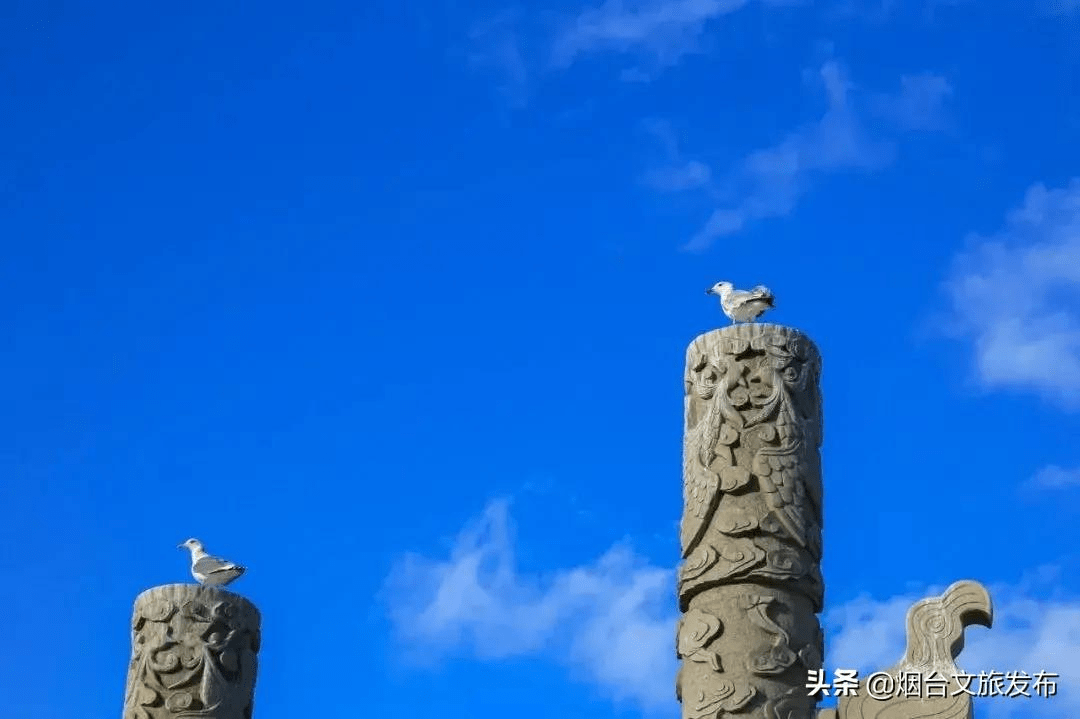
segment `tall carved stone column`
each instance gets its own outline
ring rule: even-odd
[[[255,606],[245,598],[219,588],[188,584],[173,584],[153,588],[140,594],[136,600],[132,622],[132,655],[128,675],[124,719],[174,719],[198,717],[202,719],[251,719],[260,637],[260,615]]]
[[[730,714],[748,719],[813,719],[817,700],[806,691],[808,669],[822,668],[823,637],[816,614],[823,608],[823,585],[820,571],[822,523],[820,357],[815,345],[799,331],[771,324],[738,324],[698,336],[688,348],[685,379],[684,506],[681,528],[682,563],[677,576],[681,617],[677,630],[677,653],[681,662],[676,687],[684,719],[719,719]]]

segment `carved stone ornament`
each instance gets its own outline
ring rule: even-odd
[[[685,378],[684,507],[681,528],[682,563],[678,574],[679,605],[682,612],[676,643],[681,665],[676,687],[685,719],[714,719],[731,714],[754,719],[813,719],[817,699],[805,691],[807,669],[821,668],[822,636],[816,614],[822,607],[821,551],[822,487],[819,449],[822,439],[819,352],[806,336],[795,330],[771,324],[740,324],[703,334],[688,347]]]
[[[159,586],[142,593],[136,600],[132,623],[132,654],[128,675],[124,719],[178,719],[182,718],[229,719],[251,719],[260,635],[260,615],[252,603],[240,596],[218,588],[187,584]]]
[[[973,624],[991,627],[993,618],[991,598],[985,587],[978,582],[965,580],[952,584],[941,596],[923,599],[912,606],[907,615],[907,647],[903,657],[897,664],[883,672],[892,677],[891,686],[899,687],[906,677],[917,675],[919,689],[914,696],[905,696],[898,690],[893,697],[881,698],[883,688],[871,692],[864,679],[859,682],[856,696],[839,696],[836,710],[822,711],[818,719],[973,719],[972,693],[977,687],[962,687],[956,675],[960,672],[954,661],[964,647],[964,629]],[[932,683],[940,690],[930,690]]]

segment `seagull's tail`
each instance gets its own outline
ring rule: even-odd
[[[755,298],[763,301],[770,307],[774,307],[775,298],[771,291],[765,285],[758,285],[751,291]]]

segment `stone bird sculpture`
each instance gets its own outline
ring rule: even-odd
[[[819,711],[819,719],[972,719],[972,694],[978,693],[978,686],[963,686],[955,677],[960,672],[954,661],[964,647],[964,627],[975,624],[991,628],[993,615],[991,599],[986,589],[978,582],[966,580],[954,583],[941,596],[924,599],[913,605],[907,616],[907,648],[901,661],[884,672],[892,676],[899,687],[904,675],[921,674],[920,689],[916,696],[905,696],[897,691],[887,698],[877,698],[869,695],[865,679],[860,681],[856,696],[840,696],[836,710]],[[930,689],[929,678],[939,683],[937,692]]]

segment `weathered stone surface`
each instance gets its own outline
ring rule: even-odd
[[[814,344],[799,331],[771,324],[739,324],[701,335],[688,348],[685,380],[684,509],[681,528],[682,562],[678,575],[679,606],[683,614],[677,630],[677,653],[681,662],[676,688],[684,719],[715,719],[730,714],[756,719],[812,719],[818,699],[806,695],[807,669],[821,669],[824,642],[816,614],[822,607],[821,551],[822,489],[819,448],[821,443],[820,356]]]
[[[187,584],[172,584],[146,590],[136,599],[132,623],[132,655],[128,675],[124,719],[179,719],[183,717],[214,719],[251,719],[260,637],[260,615],[255,606],[243,597],[219,588]]]
[[[916,696],[899,695],[884,699],[871,696],[866,679],[860,680],[856,696],[840,696],[835,716],[818,716],[821,719],[973,719],[971,692],[978,691],[977,685],[964,688],[956,676],[960,672],[954,661],[964,647],[964,628],[973,624],[991,627],[993,615],[992,604],[988,591],[979,582],[964,580],[951,585],[941,596],[924,599],[913,605],[907,616],[907,647],[903,657],[895,666],[883,671],[892,677],[893,685],[898,687],[913,675],[918,675]]]

